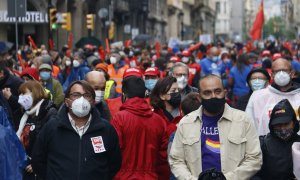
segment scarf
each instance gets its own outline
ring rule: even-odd
[[[35,113],[36,116],[38,116],[41,104],[43,103],[44,99],[43,99],[39,101],[34,107],[29,110],[26,111],[23,115],[20,121],[19,127],[17,133],[17,135],[19,138],[20,139],[21,134],[24,128],[26,123],[29,116],[29,115],[33,115]]]

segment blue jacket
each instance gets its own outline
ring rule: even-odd
[[[11,126],[5,113],[4,109],[0,106],[0,179],[11,180],[21,180],[22,178],[22,173],[27,164],[27,159],[25,151],[17,136],[15,132]]]
[[[292,68],[297,72],[300,72],[300,62],[294,59],[293,59],[291,63],[292,64]]]
[[[63,85],[63,88],[64,92],[65,92],[69,85],[73,82],[79,80],[84,80],[85,76],[90,70],[90,68],[84,63],[79,66],[80,67],[75,68],[73,67],[69,75]]]
[[[222,61],[223,60],[218,59],[218,61],[216,62],[214,62],[208,58],[206,58],[200,61],[201,71],[201,77],[205,76],[209,74],[213,74],[221,76],[224,74],[226,69],[225,70],[225,66]]]

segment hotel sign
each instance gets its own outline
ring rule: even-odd
[[[37,11],[27,11],[25,17],[19,17],[18,19],[18,23],[29,24],[27,23],[33,24],[31,23],[40,24],[48,23],[48,14],[46,13],[41,12]],[[2,11],[4,10],[0,11],[0,23],[15,23],[16,18],[14,17],[8,17],[7,15],[7,11]]]

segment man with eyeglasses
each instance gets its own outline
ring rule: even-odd
[[[95,102],[95,90],[85,81],[75,81],[67,88],[65,97],[64,104],[60,109],[57,116],[49,120],[40,133],[39,137],[37,138],[33,152],[32,165],[38,175],[46,179],[87,179],[91,180],[102,179],[112,179],[120,169],[121,163],[121,153],[117,134],[114,128],[106,120],[102,119],[98,111],[94,108]]]
[[[188,84],[189,71],[189,67],[185,64],[181,62],[177,62],[171,69],[170,71],[170,75],[171,75],[177,79],[178,87],[180,88],[181,92],[181,99],[182,99],[188,94],[192,92],[198,92],[198,89],[189,85]]]
[[[255,91],[251,96],[247,105],[246,111],[251,117],[254,121],[257,131],[259,135],[266,135],[269,131],[269,125],[270,115],[275,105],[283,99],[288,99],[291,104],[294,108],[294,109],[298,109],[300,102],[300,84],[291,81],[295,74],[294,70],[292,68],[291,62],[282,58],[280,58],[275,60],[272,64],[272,73],[273,83],[267,87],[267,88]]]

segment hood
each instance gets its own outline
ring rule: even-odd
[[[271,92],[282,95],[292,95],[300,93],[300,84],[296,83],[297,82],[292,82],[292,86],[288,91],[284,92],[283,92],[279,90],[279,86],[274,83],[271,83],[273,84],[268,86],[268,87]]]
[[[273,127],[275,122],[279,123],[280,122],[284,123],[286,120],[291,119],[294,123],[294,135],[296,135],[299,130],[299,123],[296,117],[296,114],[292,106],[288,100],[287,99],[283,99],[275,105],[272,111],[269,123],[270,134],[274,135]],[[288,122],[290,122],[289,120]]]
[[[134,97],[135,98],[131,98],[125,101],[121,107],[120,110],[126,110],[136,115],[144,117],[148,117],[152,116],[153,113],[150,106],[144,98]]]

